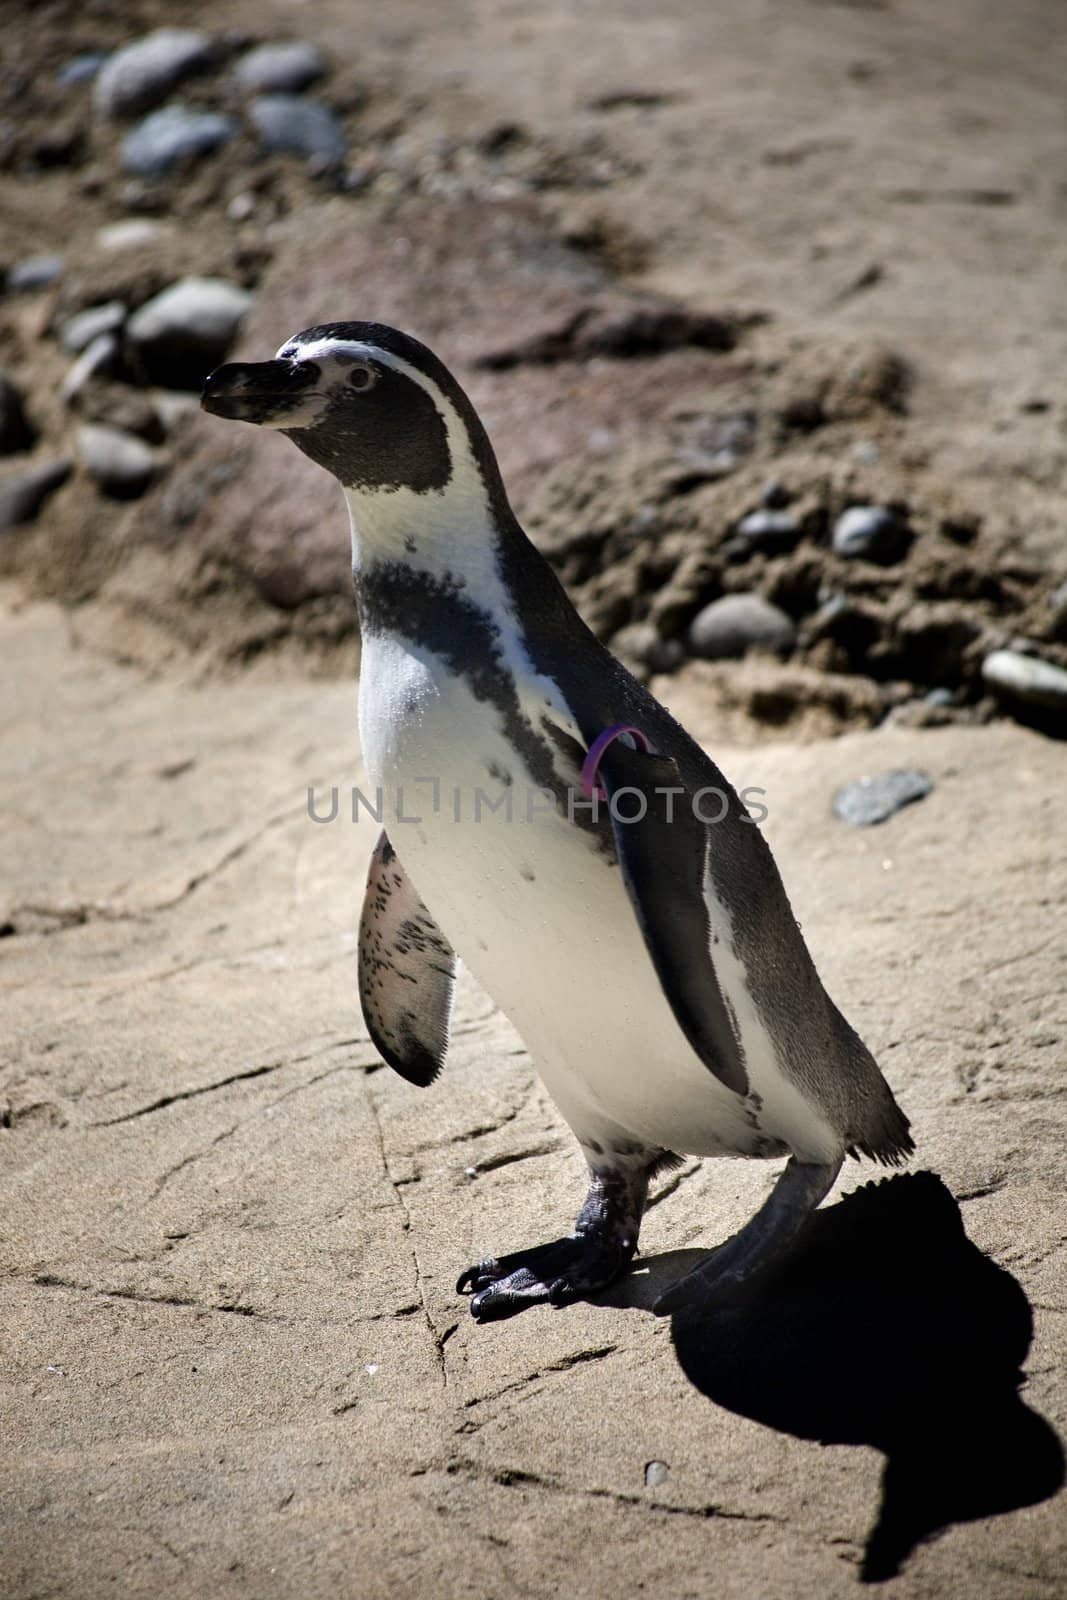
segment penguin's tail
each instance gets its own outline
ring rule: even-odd
[[[901,1166],[915,1149],[908,1119],[898,1104],[872,1053],[843,1017],[837,1012],[837,1039],[849,1062],[848,1081],[850,1085],[844,1117],[847,1154],[855,1158],[865,1157],[888,1167]]]
[[[888,1167],[898,1167],[908,1159],[915,1149],[909,1121],[897,1103],[888,1085],[879,1075],[879,1094],[871,1096],[871,1102],[864,1107],[863,1132],[856,1131],[846,1153],[855,1158],[865,1157]]]

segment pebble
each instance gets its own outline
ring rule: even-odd
[[[664,1461],[654,1460],[647,1463],[645,1469],[645,1483],[647,1487],[658,1487],[666,1483],[669,1477],[669,1467]]]
[[[86,423],[78,429],[78,447],[80,456],[90,475],[104,493],[119,499],[133,499],[143,493],[155,473],[156,459],[154,452],[139,438],[114,428],[94,423]]]
[[[109,57],[105,52],[82,52],[70,60],[56,73],[56,82],[62,87],[73,87],[94,80]]]
[[[135,116],[158,106],[181,81],[213,64],[216,50],[208,37],[191,29],[160,28],[125,46],[108,58],[95,79],[93,96],[94,106],[101,115],[114,118]]]
[[[4,373],[0,371],[0,454],[10,454],[29,449],[34,442],[35,432],[26,413],[23,394],[16,384]]]
[[[326,68],[322,55],[314,45],[304,42],[263,44],[247,52],[236,64],[234,75],[239,85],[250,93],[297,93],[324,75]]]
[[[25,259],[12,265],[7,274],[7,288],[14,292],[30,292],[48,287],[60,277],[65,267],[65,259],[59,254],[40,254]]]
[[[801,525],[793,515],[783,510],[762,509],[754,511],[743,517],[736,530],[736,535],[750,551],[761,551],[771,554],[783,553],[793,549],[801,537]]]
[[[336,161],[343,160],[347,150],[347,139],[336,113],[322,102],[287,94],[273,94],[257,97],[249,107],[250,119],[262,143],[267,149],[310,157],[323,156]]]
[[[67,459],[58,458],[41,462],[18,473],[7,475],[0,480],[0,530],[34,521],[44,501],[71,475],[72,463]]]
[[[996,650],[982,660],[982,679],[1000,695],[1067,716],[1067,671],[1045,660],[1010,650]]]
[[[854,506],[843,512],[834,525],[832,540],[833,549],[836,554],[848,559],[862,559],[881,564],[891,564],[900,559],[906,551],[908,544],[908,535],[895,513],[887,508],[874,506]]]
[[[60,387],[60,397],[64,404],[70,405],[94,375],[111,367],[119,356],[119,341],[115,333],[104,333],[99,335],[82,353],[66,374]]]
[[[207,155],[229,140],[237,130],[232,119],[219,113],[190,108],[175,103],[152,113],[130,131],[121,144],[121,158],[124,171],[142,176],[154,176],[168,172],[177,162]]]
[[[257,203],[255,194],[249,191],[242,191],[232,197],[227,204],[226,213],[228,219],[235,222],[244,222],[254,215]]]
[[[927,773],[917,770],[894,770],[871,777],[865,777],[847,784],[835,793],[832,803],[833,814],[840,820],[854,827],[872,826],[884,822],[905,806],[925,798],[934,788],[933,780]]]
[[[110,253],[128,249],[141,248],[154,243],[164,236],[166,231],[160,223],[144,218],[130,218],[101,227],[96,236],[96,243],[100,249]]]
[[[749,648],[755,647],[788,652],[795,640],[796,631],[792,620],[777,607],[756,593],[742,593],[724,596],[706,605],[690,623],[687,638],[690,654],[705,659],[741,658]]]
[[[244,317],[253,302],[253,295],[237,285],[222,279],[190,277],[175,282],[137,310],[126,325],[127,342],[150,377],[168,388],[196,388],[211,369],[225,357]]]
[[[792,496],[780,480],[775,479],[769,481],[764,487],[761,496],[764,507],[770,510],[781,510],[790,503]]]
[[[127,307],[121,302],[116,300],[93,306],[70,317],[59,328],[59,338],[63,349],[72,354],[79,354],[101,335],[116,332],[121,329],[127,314]]]

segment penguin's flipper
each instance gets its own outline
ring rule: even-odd
[[[360,925],[358,971],[359,997],[370,1037],[386,1062],[408,1081],[420,1087],[429,1086],[440,1072],[447,1049],[456,960],[453,950],[426,909],[383,831],[372,855]]]
[[[608,794],[616,851],[627,890],[661,986],[679,1024],[699,1058],[725,1086],[743,1096],[748,1093],[749,1082],[742,1048],[721,990],[712,957],[712,931],[703,891],[709,825],[700,819],[673,760],[633,749],[616,740],[602,755],[598,767]]]

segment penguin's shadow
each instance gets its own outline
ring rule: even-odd
[[[1033,1327],[1030,1305],[1019,1283],[967,1240],[958,1204],[936,1174],[920,1172],[865,1186],[813,1217],[787,1258],[726,1305],[683,1307],[672,1319],[673,1342],[680,1365],[692,1384],[718,1405],[781,1431],[825,1444],[871,1444],[885,1454],[881,1507],[867,1542],[861,1575],[866,1583],[894,1577],[916,1545],[951,1525],[1038,1503],[1056,1493],[1064,1481],[1064,1451],[1054,1430],[1019,1398]],[[649,1308],[658,1294],[704,1254],[688,1249],[645,1260],[600,1303]]]

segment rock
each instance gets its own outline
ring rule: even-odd
[[[287,94],[274,94],[257,97],[249,106],[249,117],[262,143],[267,149],[310,157],[322,156],[334,161],[343,161],[347,150],[347,137],[336,114],[322,102]]]
[[[322,55],[314,45],[306,42],[295,41],[257,46],[239,59],[234,70],[234,76],[243,90],[259,93],[296,93],[323,76],[326,69]]]
[[[68,459],[58,458],[38,463],[17,473],[4,476],[0,481],[0,530],[34,521],[45,499],[66,481],[72,469],[72,464]]]
[[[757,647],[778,652],[789,651],[795,640],[796,631],[792,620],[777,607],[754,592],[724,596],[706,605],[690,624],[687,639],[690,654],[705,659],[737,658],[744,655],[749,648]]]
[[[854,506],[845,511],[837,520],[833,528],[832,545],[835,553],[847,559],[861,559],[884,565],[895,563],[906,553],[910,540],[907,532],[894,512],[888,508],[872,506]]]
[[[39,254],[16,263],[9,269],[7,277],[7,289],[13,292],[30,292],[49,287],[63,273],[65,266],[64,258],[57,254]]]
[[[764,507],[770,510],[781,510],[789,504],[792,498],[791,494],[779,480],[775,479],[769,481],[764,487],[761,498]]]
[[[109,252],[141,248],[154,243],[164,236],[166,230],[160,223],[144,218],[131,218],[101,227],[96,236],[96,243],[101,250]]]
[[[933,780],[927,773],[917,770],[896,770],[869,777],[865,777],[845,785],[834,794],[832,805],[833,814],[851,826],[860,827],[876,825],[888,819],[905,806],[925,798],[934,788]]]
[[[645,666],[652,672],[672,672],[682,665],[686,653],[679,639],[663,639],[655,626],[647,622],[640,622],[627,625],[614,634],[611,643],[615,652]]]
[[[1067,671],[1038,657],[1027,656],[1012,650],[996,650],[982,661],[982,678],[1001,697],[1059,713],[1061,717],[1067,717]]]
[[[58,70],[55,81],[62,87],[73,87],[92,81],[97,76],[104,64],[109,58],[106,52],[88,51],[74,57]]]
[[[62,347],[71,354],[79,354],[101,335],[114,333],[121,329],[127,314],[127,308],[122,302],[116,300],[93,306],[67,319],[59,328],[59,337]]]
[[[142,176],[155,176],[168,172],[176,163],[207,155],[231,138],[237,129],[232,119],[219,113],[190,108],[175,103],[149,115],[126,136],[122,144],[121,157],[124,171]]]
[[[250,191],[242,191],[232,197],[229,201],[226,208],[226,215],[229,220],[236,222],[242,222],[248,220],[254,215],[257,203],[255,194]]]
[[[752,512],[743,517],[736,530],[736,536],[749,552],[762,551],[769,554],[783,553],[793,549],[801,537],[802,529],[796,518],[787,511],[765,509]]]
[[[211,369],[224,358],[254,298],[249,292],[226,280],[190,277],[173,284],[138,309],[126,324],[126,340],[134,358],[151,379],[168,388],[197,388]]]
[[[124,47],[108,58],[96,77],[93,95],[94,106],[101,115],[112,118],[132,117],[158,106],[181,81],[213,64],[216,50],[206,35],[189,29],[160,28]]]
[[[114,428],[94,423],[86,423],[78,429],[78,451],[90,475],[104,493],[119,499],[137,498],[146,489],[156,470],[156,458],[152,450],[139,438]]]
[[[85,350],[68,371],[60,387],[60,397],[65,404],[71,404],[93,376],[110,368],[118,358],[120,348],[118,339],[114,333],[105,333],[98,336]]]
[[[0,372],[0,456],[31,449],[36,436],[25,410],[24,400],[21,390],[5,373]]]

